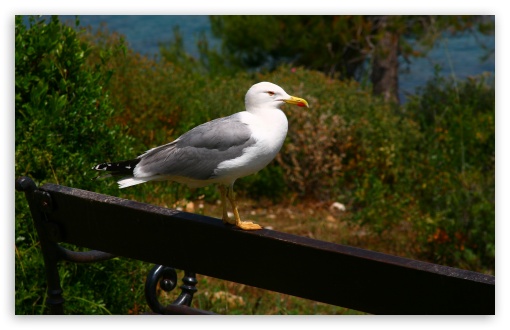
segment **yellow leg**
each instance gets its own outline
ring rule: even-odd
[[[229,223],[233,225],[235,225],[235,223],[234,221],[229,219],[227,212],[227,205],[226,200],[227,188],[224,186],[223,185],[219,185],[220,192],[221,194],[221,198],[222,210],[223,214],[222,217],[222,221],[225,223]]]
[[[258,230],[263,228],[259,225],[252,222],[246,221],[241,221],[238,210],[233,190],[233,185],[229,185],[227,193],[226,196],[229,200],[232,206],[235,219],[235,225],[240,228],[244,230]]]

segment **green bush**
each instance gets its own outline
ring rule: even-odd
[[[406,111],[419,123],[423,138],[418,146],[419,154],[415,162],[416,171],[420,176],[415,195],[427,221],[417,224],[423,234],[422,244],[426,246],[427,259],[448,264],[456,264],[464,268],[478,269],[483,268],[493,269],[495,256],[495,92],[493,83],[487,83],[487,77],[470,78],[461,82],[435,76],[406,107]]]
[[[101,70],[100,64],[94,67],[87,66],[85,62],[94,46],[81,41],[74,28],[63,26],[55,16],[48,20],[28,18],[28,28],[21,17],[17,15],[15,31],[15,123],[16,127],[15,146],[15,176],[28,175],[39,184],[49,182],[112,194],[118,191],[114,182],[98,183],[92,179],[91,166],[110,157],[125,157],[132,152],[133,141],[121,127],[110,120],[115,111],[105,87],[110,74]],[[123,263],[119,261],[111,261],[97,266],[74,266],[65,264],[61,269],[62,286],[66,289],[65,296],[69,303],[66,307],[69,313],[124,313],[134,304],[129,291],[121,292],[117,286],[108,286],[112,279],[95,280],[102,274],[126,273],[135,266],[131,263]],[[16,264],[16,314],[44,314],[45,286],[44,268],[36,234],[26,202],[22,193],[16,193]],[[103,49],[102,61],[107,61],[108,57],[120,53],[121,49]],[[130,278],[120,278],[118,284],[124,281],[127,288],[130,284]]]
[[[91,46],[80,42],[74,29],[61,25],[55,16],[49,22],[30,20],[31,27],[27,30],[20,17],[16,17],[16,60],[15,64],[16,84],[15,90],[16,96],[15,112],[16,132],[16,175],[29,175],[40,183],[49,181],[89,189],[95,185],[88,174],[92,165],[112,155],[126,154],[131,141],[120,126],[113,125],[109,120],[114,112],[110,99],[103,87],[107,82],[108,76],[84,65],[85,60],[90,52]]]

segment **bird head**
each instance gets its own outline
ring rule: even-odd
[[[309,108],[308,102],[301,98],[289,95],[278,85],[268,82],[260,82],[251,87],[246,94],[245,99],[246,110],[254,109],[262,107],[266,108],[270,107],[279,108],[285,103],[297,105],[301,107],[305,107]]]

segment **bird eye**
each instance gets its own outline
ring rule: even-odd
[[[276,94],[274,92],[270,91],[267,92],[270,96],[274,96]]]

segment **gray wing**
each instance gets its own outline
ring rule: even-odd
[[[205,180],[214,177],[214,171],[221,162],[241,156],[244,149],[255,143],[248,126],[239,120],[238,115],[234,114],[232,116],[216,119],[196,127],[184,134],[176,140],[168,144],[152,149],[140,157],[142,161],[137,165],[145,173],[152,175],[169,175],[186,177],[201,180]]]

